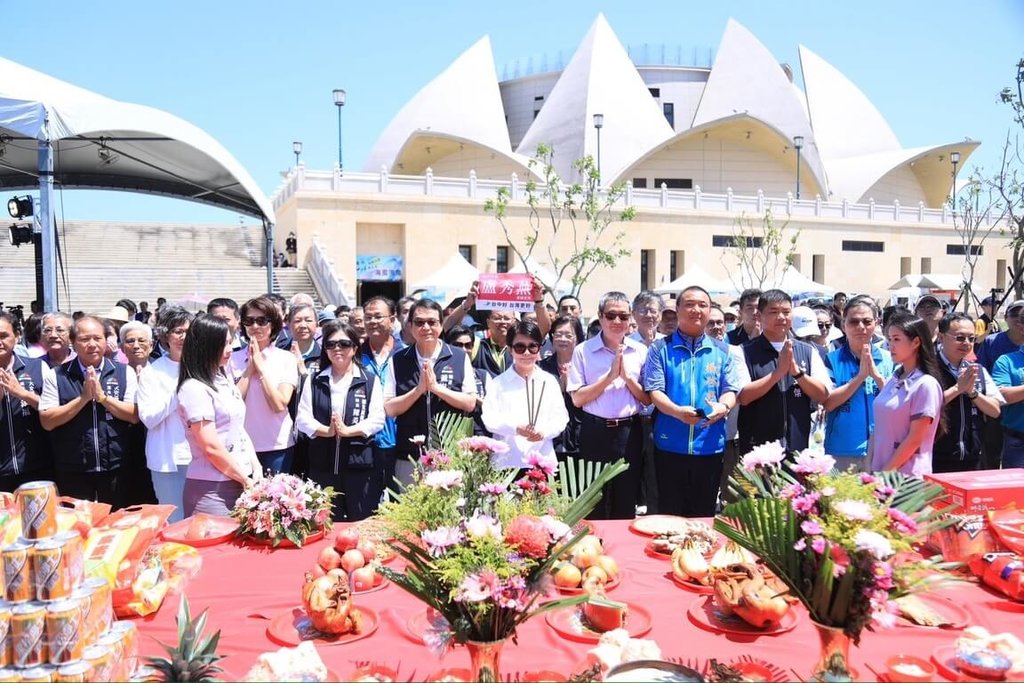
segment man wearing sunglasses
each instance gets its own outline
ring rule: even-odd
[[[932,471],[938,473],[976,470],[981,460],[984,424],[983,415],[995,420],[999,417],[1004,400],[998,388],[983,366],[966,360],[973,350],[976,337],[974,320],[967,314],[955,313],[943,318],[939,323],[939,353],[941,380],[944,392],[945,431],[936,437],[933,447]]]
[[[1000,357],[1018,350],[1024,343],[1024,299],[1011,302],[1006,309],[1006,322],[1008,327],[1005,331],[988,335],[975,349],[977,360],[995,379],[995,364]],[[999,469],[1003,447],[1003,424],[1006,420],[1007,407],[1004,411],[1002,421],[987,420],[985,428],[983,462],[982,469]]]
[[[574,405],[583,410],[580,438],[580,451],[583,457],[608,464],[623,457],[630,468],[617,477],[606,487],[601,501],[590,517],[597,519],[630,519],[635,516],[638,485],[643,443],[642,424],[639,418],[642,408],[651,401],[640,383],[641,371],[647,355],[647,346],[628,337],[631,315],[629,298],[623,292],[608,292],[599,299],[598,309],[601,332],[576,347],[571,360],[565,389],[571,396]]]
[[[441,341],[442,309],[439,303],[429,299],[420,299],[411,305],[407,323],[415,341],[413,345],[395,353],[388,368],[384,386],[385,410],[388,416],[396,418],[396,478],[405,483],[410,481],[412,467],[408,457],[418,457],[418,443],[413,442],[414,437],[426,437],[429,445],[430,426],[436,415],[453,412],[468,413],[476,407],[476,383],[469,357],[461,348],[454,348]]]

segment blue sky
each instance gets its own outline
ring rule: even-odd
[[[359,171],[378,135],[405,102],[479,38],[490,34],[497,70],[517,60],[569,57],[597,15],[603,11],[623,45],[680,45],[686,51],[716,49],[729,16],[748,27],[780,61],[798,67],[798,45],[803,44],[839,69],[874,102],[905,147],[944,143],[970,137],[984,142],[969,162],[995,169],[1010,120],[1008,108],[997,103],[999,89],[1012,83],[1017,61],[1024,57],[1024,2],[1017,0],[950,1],[770,2],[559,2],[524,0],[507,5],[436,0],[432,2],[201,2],[190,0],[159,3],[98,0],[88,3],[47,0],[2,0],[9,27],[0,51],[2,56],[104,95],[166,110],[206,130],[235,155],[269,196],[278,185],[281,171],[293,164],[292,140],[303,141],[303,161],[309,168],[330,168],[337,157],[337,114],[330,91],[339,86],[348,92],[343,114],[344,168]],[[119,193],[67,192],[63,196],[64,217],[105,220],[237,222],[235,214],[186,202]]]

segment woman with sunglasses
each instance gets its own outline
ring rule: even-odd
[[[246,404],[245,426],[252,440],[263,468],[273,473],[290,472],[292,464],[292,449],[294,444],[293,423],[288,407],[299,381],[296,358],[290,351],[276,347],[274,341],[283,328],[283,322],[280,310],[273,300],[264,295],[247,301],[241,308],[242,335],[249,340],[249,345],[232,356],[232,364],[241,371],[237,384]]]
[[[383,459],[374,456],[379,452],[374,446],[373,436],[383,428],[385,420],[383,394],[376,376],[364,370],[358,362],[359,334],[353,327],[339,320],[330,320],[323,325],[322,348],[318,372],[308,382],[300,398],[296,420],[298,430],[309,437],[309,477],[322,486],[332,486],[337,494],[333,502],[333,521],[355,521],[364,519],[374,513],[383,491]]]
[[[873,401],[875,423],[871,471],[896,470],[918,478],[932,472],[932,450],[936,435],[945,432],[943,409],[943,392],[939,377],[940,373],[929,327],[924,320],[912,314],[902,313],[893,316],[885,330],[893,363],[900,365]]]
[[[232,338],[229,326],[223,320],[209,315],[201,315],[191,322],[182,348],[177,393],[178,411],[186,427],[186,434],[191,452],[183,493],[183,516],[187,517],[199,512],[221,516],[229,514],[242,491],[262,478],[262,470],[251,441],[245,429],[245,405],[241,393],[223,371],[231,356]]]
[[[513,365],[491,380],[483,402],[482,417],[484,424],[494,437],[503,441],[510,447],[507,453],[493,456],[496,466],[510,468],[526,468],[529,455],[535,452],[553,461],[555,457],[552,440],[564,431],[569,419],[558,380],[538,367],[543,336],[537,323],[521,321],[509,326],[505,343],[512,353]]]
[[[569,420],[563,432],[553,440],[554,449],[559,458],[579,457],[579,435],[582,422],[582,410],[573,404],[571,395],[564,390],[573,353],[577,345],[583,341],[583,330],[578,318],[568,315],[559,315],[552,324],[550,338],[555,352],[539,362],[539,367],[549,373],[558,380],[563,401],[566,408]]]

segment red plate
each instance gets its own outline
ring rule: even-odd
[[[435,683],[448,680],[453,681],[459,681],[465,683],[469,683],[473,680],[472,671],[467,668],[445,668],[436,671],[431,674],[425,679],[427,683]]]
[[[375,585],[368,589],[362,590],[357,590],[353,589],[353,592],[360,595],[374,592],[382,590],[387,587],[391,583],[389,579],[381,577],[381,581]]]
[[[329,676],[327,680],[336,681],[344,680],[355,681],[362,679],[375,680],[389,680],[394,681],[398,679],[398,674],[396,670],[387,666],[376,664],[370,664],[358,668],[352,671],[346,679],[342,679],[339,677]]]
[[[914,593],[915,597],[919,599],[937,612],[945,619],[953,623],[945,626],[926,626],[918,624],[901,615],[897,617],[897,622],[900,626],[933,629],[963,629],[970,623],[971,618],[968,612],[960,605],[948,598],[940,596],[921,593]]]
[[[555,586],[559,593],[569,595],[579,595],[584,593],[584,589],[581,587],[573,588],[556,586]],[[605,589],[610,591],[616,587],[621,583],[621,573],[605,584]]]
[[[791,631],[798,621],[798,617],[795,606],[791,606],[779,625],[765,629],[756,628],[735,615],[725,615],[716,607],[712,596],[701,596],[690,605],[688,612],[691,620],[700,627],[713,632],[740,635],[775,635]]]
[[[632,521],[629,527],[630,531],[643,536],[655,536],[661,533],[666,532],[683,531],[685,526],[691,521],[688,518],[674,515],[664,515],[656,514],[637,517]],[[668,528],[664,525],[676,525],[676,528]]]
[[[773,683],[784,683],[792,679],[792,674],[764,660],[755,658],[748,655],[742,655],[737,659],[730,661],[728,665],[740,671],[745,681],[765,681]]]
[[[714,588],[691,580],[683,580],[676,576],[674,572],[669,572],[667,574],[676,585],[692,592],[702,595],[713,595],[714,591]]]
[[[558,672],[547,670],[540,670],[522,673],[519,679],[520,683],[542,683],[547,682],[556,683],[568,680],[567,676]]]
[[[326,534],[326,530],[322,527],[320,530],[308,536],[303,543],[303,548],[324,538]],[[266,546],[272,546],[272,541],[268,539],[260,539],[246,535],[244,539],[255,545]],[[296,545],[286,538],[282,538],[276,548],[296,548]]]
[[[546,621],[554,630],[567,639],[580,642],[593,643],[598,642],[603,634],[587,627],[582,620],[582,608],[578,606],[574,607],[549,611],[545,614]],[[651,628],[652,620],[650,613],[644,608],[634,603],[627,603],[627,614],[625,627],[630,637],[635,638],[640,637],[649,632]]]
[[[198,513],[192,517],[184,519],[164,527],[160,532],[160,537],[165,541],[180,543],[196,547],[203,547],[215,545],[228,541],[234,534],[238,527],[238,522],[231,517],[209,515]],[[209,535],[201,538],[191,538],[186,535],[194,520],[200,520],[208,525]]]
[[[644,546],[645,554],[653,558],[671,561],[672,557],[672,553],[659,551],[654,548],[654,541],[653,539]],[[704,554],[705,559],[710,560],[713,555],[722,546],[722,536],[717,536],[715,545],[709,551]]]
[[[338,645],[356,641],[367,637],[374,633],[379,624],[379,617],[375,610],[365,607],[355,608],[361,613],[363,621],[363,627],[361,632],[357,634],[343,634],[335,636],[324,634],[312,628],[309,618],[302,607],[295,607],[284,612],[271,620],[267,628],[267,635],[273,641],[284,646],[295,647],[305,640],[309,640],[319,645]]]
[[[949,680],[954,681],[962,680],[960,671],[956,664],[956,647],[951,645],[940,647],[934,650],[931,655],[931,659],[936,665],[940,674]]]
[[[408,618],[406,625],[410,634],[414,639],[425,642],[424,634],[431,628],[433,619],[444,619],[436,610],[428,607],[427,609],[418,611]]]

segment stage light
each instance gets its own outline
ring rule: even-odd
[[[8,203],[8,208],[9,214],[12,218],[19,219],[25,218],[33,215],[34,205],[32,196],[15,196],[10,199]]]
[[[23,244],[33,244],[33,228],[29,225],[12,224],[9,228],[9,239],[12,246],[19,247]]]

